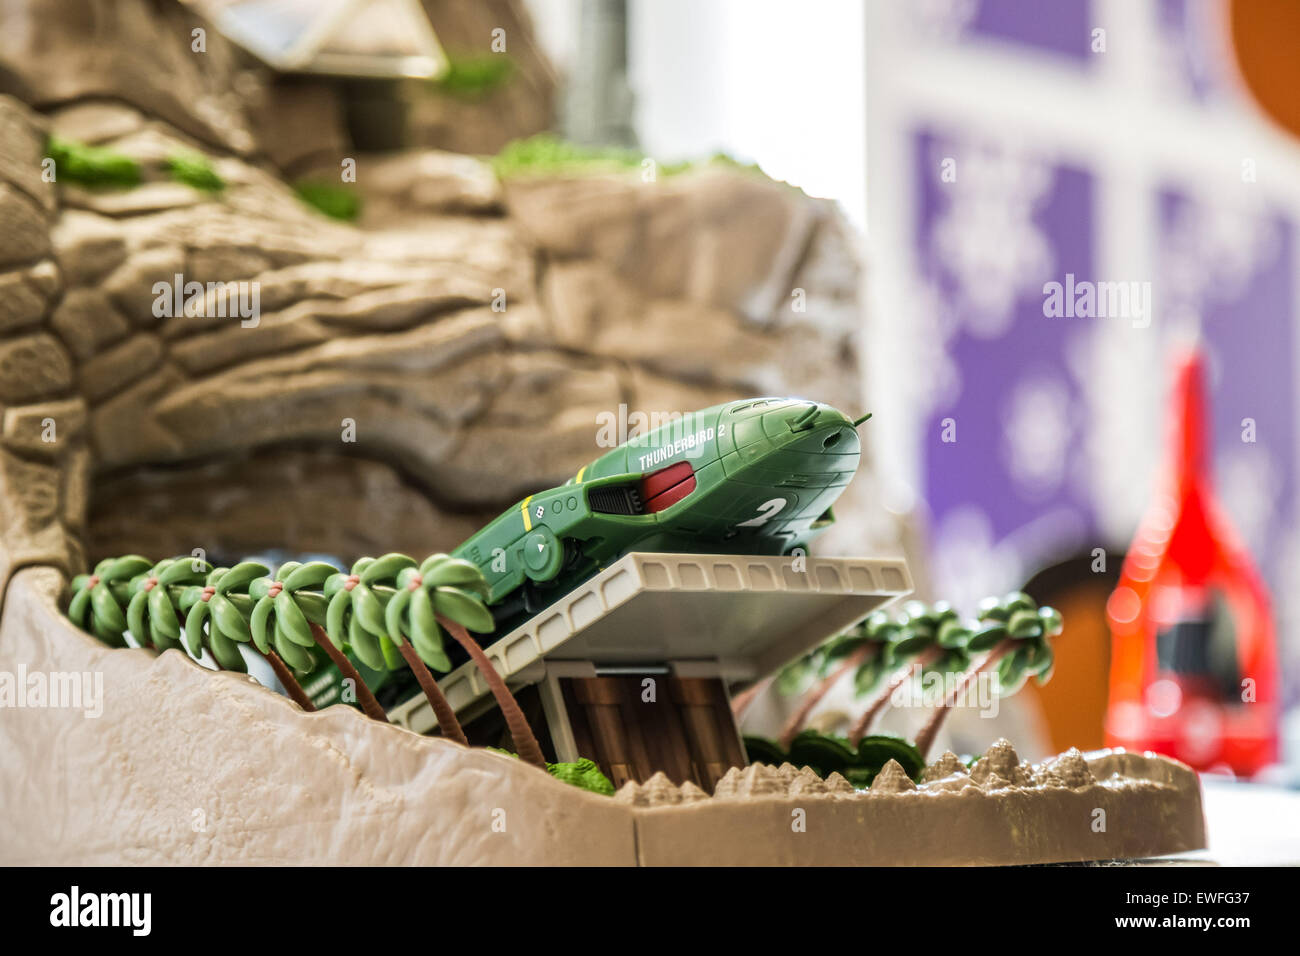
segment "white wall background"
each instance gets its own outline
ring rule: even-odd
[[[629,4],[629,78],[635,98],[635,124],[643,150],[662,161],[699,158],[721,151],[760,164],[769,175],[801,187],[811,195],[837,200],[859,229],[865,225],[864,5],[846,0],[633,0]],[[542,44],[562,73],[575,56],[581,0],[528,0]]]

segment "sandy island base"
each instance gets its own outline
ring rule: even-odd
[[[51,568],[27,568],[12,576],[0,621],[0,675],[37,674],[53,688],[57,675],[84,674],[87,689],[102,681],[102,713],[93,717],[81,706],[0,706],[0,864],[136,864],[853,865],[1014,864],[1148,857],[1206,847],[1199,783],[1193,770],[1166,758],[1123,753],[1067,754],[1041,765],[1022,764],[1008,743],[998,741],[969,772],[948,754],[929,769],[919,787],[889,766],[868,791],[856,791],[836,774],[824,782],[809,771],[758,765],[730,772],[713,796],[659,776],[642,785],[628,784],[612,799],[581,791],[508,757],[379,724],[344,706],[309,715],[241,674],[207,672],[180,653],[107,648],[71,625],[56,608],[63,577]]]

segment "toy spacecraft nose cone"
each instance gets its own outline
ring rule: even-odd
[[[801,402],[775,412],[776,420],[768,416],[764,416],[764,429],[774,442],[773,453],[778,455],[781,448],[807,453],[844,455],[858,453],[860,446],[853,421],[831,406],[815,402]]]
[[[792,432],[797,432],[809,430],[815,427],[822,414],[824,406],[814,403],[809,403],[806,407],[795,412],[789,420],[789,427]]]

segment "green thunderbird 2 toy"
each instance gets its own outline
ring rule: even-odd
[[[835,521],[831,508],[853,477],[860,460],[860,443],[855,428],[870,416],[853,421],[831,406],[801,399],[761,398],[736,401],[680,416],[621,445],[587,465],[563,485],[533,494],[514,505],[453,551],[453,555],[474,562],[490,584],[488,603],[500,635],[508,632],[623,555],[633,551],[786,555],[803,548]],[[389,708],[419,690],[404,672],[376,673],[355,662],[383,705]],[[333,702],[338,693],[338,672],[324,660],[307,688],[318,708]]]
[[[489,601],[500,628],[509,628],[553,603],[555,599],[631,550],[708,553],[787,554],[806,545],[834,521],[831,507],[857,472],[861,448],[855,422],[828,405],[797,399],[762,398],[737,401],[686,414],[623,444],[584,467],[564,485],[531,495],[495,519],[452,553],[479,565],[491,587]]]

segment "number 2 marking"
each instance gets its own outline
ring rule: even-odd
[[[758,527],[764,525],[784,509],[787,504],[787,499],[778,497],[763,502],[757,509],[758,513],[755,517],[739,523],[736,527]]]

